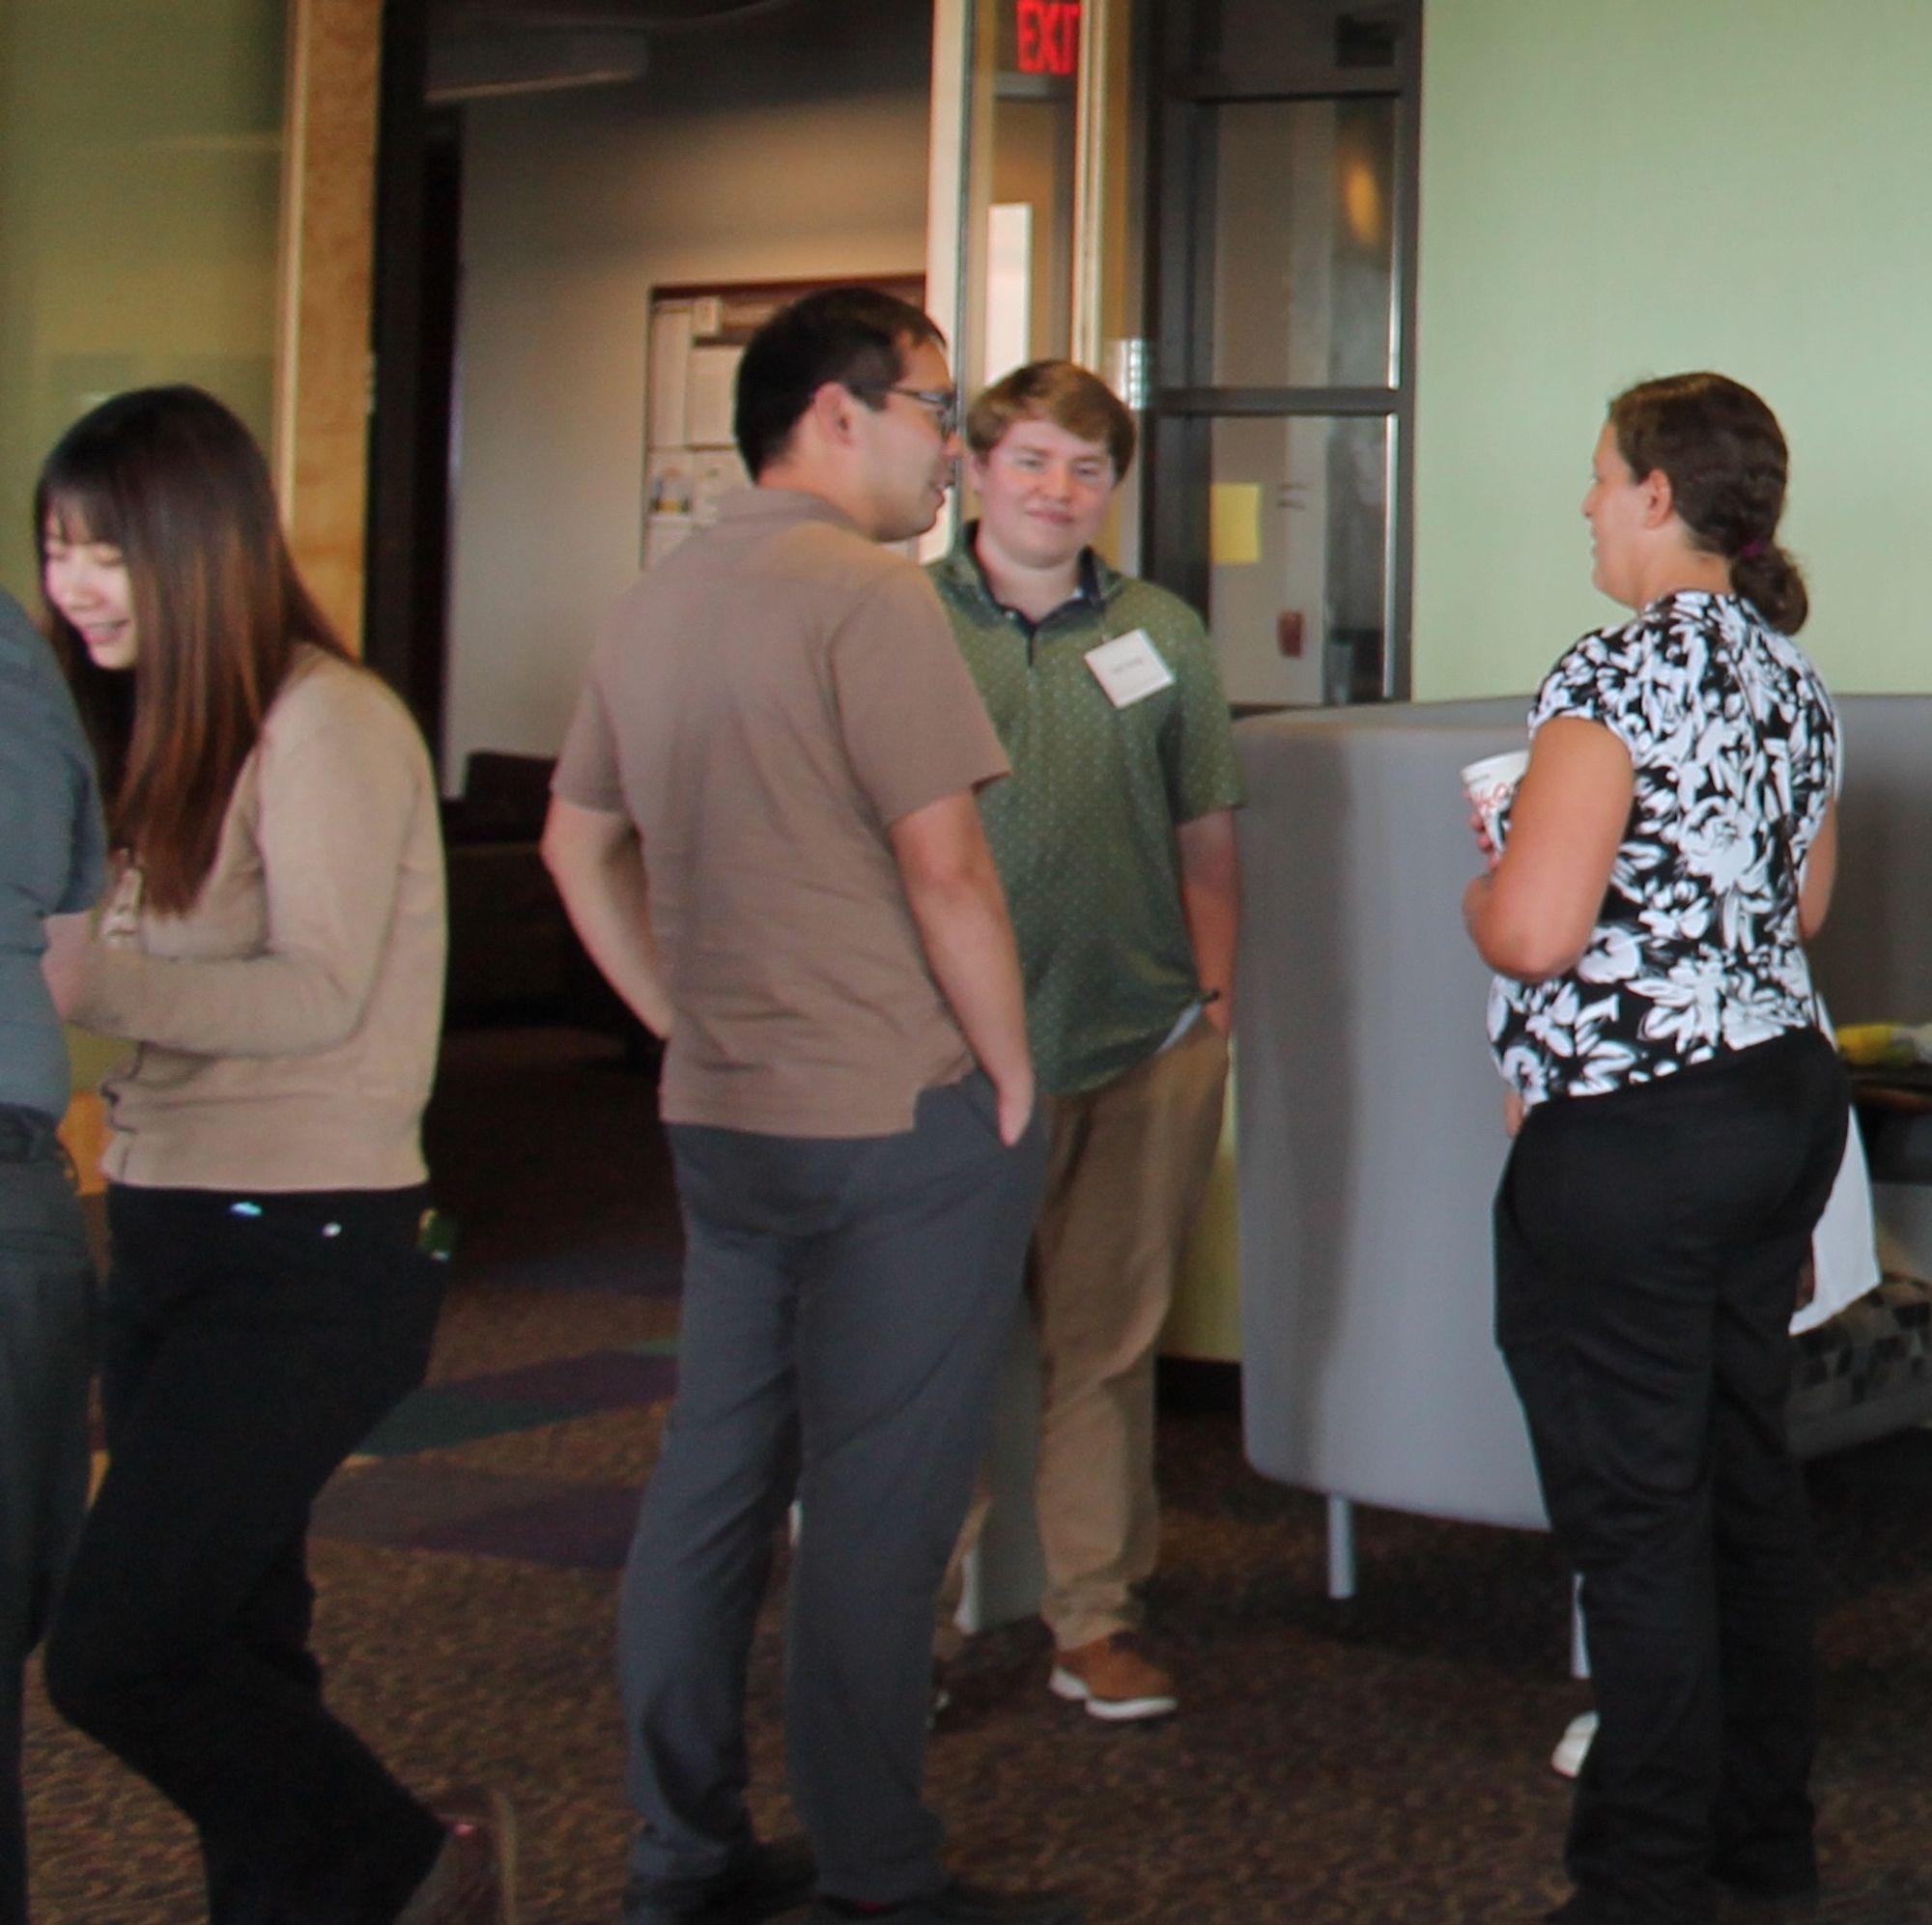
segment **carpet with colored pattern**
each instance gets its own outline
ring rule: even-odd
[[[1234,1416],[1170,1411],[1161,1420],[1164,1567],[1150,1595],[1151,1631],[1184,1693],[1180,1714],[1154,1726],[1112,1730],[1048,1696],[1043,1634],[1021,1625],[975,1640],[952,1677],[954,1703],[930,1744],[929,1788],[960,1869],[991,1883],[1065,1885],[1085,1897],[1092,1925],[1433,1925],[1534,1918],[1564,1890],[1557,1861],[1568,1791],[1544,1761],[1586,1691],[1566,1677],[1566,1576],[1543,1538],[1372,1513],[1360,1519],[1361,1596],[1346,1604],[1324,1599],[1321,1505],[1246,1469]],[[677,1228],[649,1082],[596,1037],[553,1030],[453,1037],[431,1122],[440,1191],[462,1229],[431,1384],[396,1411],[323,1495],[314,1519],[319,1639],[333,1703],[415,1787],[492,1782],[509,1791],[522,1814],[525,1916],[530,1925],[611,1925],[630,1830],[611,1656],[617,1569],[676,1378]],[[1820,1814],[1833,1922],[1932,1925],[1932,1873],[1924,1844],[1932,1754],[1932,1435],[1917,1433],[1827,1460],[1811,1471],[1826,1572]],[[50,1713],[34,1686],[26,1748],[37,1920],[54,1925],[170,1925],[202,1917],[192,1838],[170,1807]],[[781,1632],[776,1602],[766,1607],[753,1656],[750,1713],[754,1809],[763,1827],[788,1829],[780,1725]]]

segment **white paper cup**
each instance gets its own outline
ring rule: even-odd
[[[1466,795],[1482,821],[1492,844],[1499,852],[1503,843],[1502,816],[1529,761],[1528,750],[1519,750],[1487,757],[1463,767],[1460,773]]]

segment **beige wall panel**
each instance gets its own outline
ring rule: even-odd
[[[381,24],[382,0],[291,0],[289,112],[275,456],[278,483],[298,564],[323,607],[350,645],[359,647],[364,574],[364,548]]]

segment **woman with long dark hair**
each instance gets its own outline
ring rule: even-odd
[[[507,1919],[496,1827],[479,1817],[446,1823],[410,1794],[323,1704],[304,1541],[312,1499],[377,1420],[423,1376],[442,1278],[424,1246],[431,1217],[418,1129],[436,1057],[445,946],[436,787],[414,724],[384,684],[350,661],[294,571],[260,452],[234,414],[199,389],[169,386],[119,395],[75,423],[46,461],[34,502],[48,621],[97,746],[119,872],[93,940],[50,964],[72,1019],[135,1046],[107,1083],[110,1263],[101,1387],[109,1459],[48,1644],[45,1678],[56,1708],[154,1783],[196,1824],[203,1841],[212,1918],[225,1925]]]
[[[1611,404],[1583,509],[1594,534],[1595,582],[1634,618],[1582,637],[1547,676],[1531,712],[1532,751],[1493,869],[1470,884],[1463,910],[1477,948],[1495,971],[1489,1032],[1520,1125],[1496,1200],[1497,1335],[1524,1409],[1556,1541],[1577,1569],[1601,1726],[1578,1777],[1566,1863],[1577,1890],[1552,1918],[1620,1925],[1704,1925],[1721,1886],[1754,1899],[1803,1898],[1818,1882],[1807,1782],[1813,1746],[1811,1567],[1805,1498],[1783,1433],[1800,1268],[1839,1163],[1848,1118],[1845,1077],[1821,1033],[1801,941],[1821,924],[1832,893],[1840,753],[1835,713],[1814,669],[1790,638],[1808,612],[1803,578],[1776,539],[1788,470],[1783,434],[1761,398],[1723,376],[1693,374],[1639,383]]]

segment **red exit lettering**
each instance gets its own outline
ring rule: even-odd
[[[1076,72],[1081,7],[1078,0],[1016,0],[1017,59],[1019,71],[1069,78]]]

